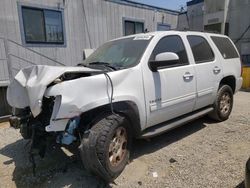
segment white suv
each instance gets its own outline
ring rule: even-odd
[[[18,128],[25,139],[32,139],[31,158],[37,149],[40,155],[44,156],[45,147],[49,137],[56,137],[57,143],[69,145],[74,142],[79,144],[82,160],[86,168],[108,181],[115,179],[123,170],[129,159],[129,152],[131,148],[132,138],[148,138],[163,133],[194,119],[198,118],[207,114],[215,120],[224,121],[229,117],[233,106],[233,94],[239,90],[242,84],[241,71],[241,62],[236,48],[232,42],[227,36],[207,33],[193,32],[166,31],[134,35],[125,37],[108,42],[96,50],[93,54],[77,67],[66,67],[36,66],[25,68],[19,72],[8,88],[7,98],[10,105],[19,109],[19,113],[10,119],[11,125]]]

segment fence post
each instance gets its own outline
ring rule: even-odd
[[[9,80],[10,82],[14,79],[12,69],[12,64],[10,56],[9,48],[8,39],[4,38],[3,40],[4,40],[5,56],[6,54],[7,64],[9,76]],[[12,108],[12,114],[14,115],[16,114],[16,110],[13,106]]]

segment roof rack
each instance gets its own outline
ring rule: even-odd
[[[185,31],[189,32],[187,31],[196,32],[200,32],[209,33],[218,34],[222,34],[220,32],[213,30],[194,30],[186,28],[182,29],[172,29],[174,30],[181,31]]]

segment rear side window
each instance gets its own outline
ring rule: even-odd
[[[219,50],[224,59],[238,58],[239,57],[237,52],[236,50],[229,39],[224,37],[218,37],[212,36],[211,38]]]
[[[179,57],[179,61],[181,65],[188,64],[188,60],[186,51],[183,43],[181,38],[179,36],[175,35],[171,36],[167,36],[161,39],[156,46],[151,55],[150,60],[154,60],[156,56],[157,55],[161,53],[167,52],[171,52],[176,53]]]
[[[206,39],[200,36],[187,36],[187,38],[191,47],[195,61],[196,63],[200,63],[212,61],[214,60],[214,54],[210,46],[206,40]]]

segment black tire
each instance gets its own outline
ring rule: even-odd
[[[115,178],[119,176],[125,167],[129,160],[131,145],[132,138],[129,126],[129,121],[124,117],[120,115],[115,115],[111,114],[113,115],[108,115],[102,118],[96,123],[93,126],[88,133],[85,134],[79,147],[82,160],[84,165],[87,170],[102,178],[106,182],[112,182]]]
[[[214,120],[219,121],[219,122],[224,121],[228,119],[231,113],[233,106],[233,92],[231,87],[227,85],[223,85],[219,88],[216,99],[213,105],[214,109],[209,115],[210,118]]]

